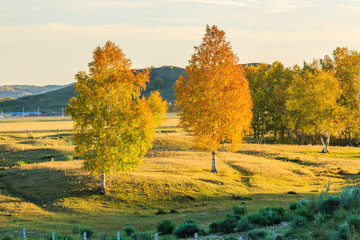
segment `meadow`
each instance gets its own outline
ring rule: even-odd
[[[84,226],[92,226],[99,236],[104,232],[114,233],[130,225],[141,231],[155,230],[157,223],[165,218],[173,219],[177,225],[189,218],[194,218],[202,227],[207,228],[211,222],[224,218],[225,214],[231,211],[231,206],[238,204],[247,204],[251,213],[264,206],[282,206],[287,209],[291,202],[304,198],[309,199],[323,191],[330,185],[330,192],[335,193],[340,191],[343,186],[357,184],[360,180],[360,150],[356,148],[331,146],[329,154],[321,154],[321,146],[303,145],[261,145],[245,143],[238,152],[228,152],[226,145],[218,155],[217,162],[218,174],[210,173],[211,165],[211,153],[206,151],[195,150],[192,144],[193,138],[177,127],[178,120],[175,114],[167,114],[168,119],[157,131],[153,144],[153,148],[149,150],[140,168],[127,174],[113,174],[108,176],[107,185],[110,196],[98,195],[98,177],[82,170],[82,160],[73,158],[74,147],[71,132],[72,122],[68,119],[0,120],[0,235],[9,232],[20,238],[22,228],[27,227],[30,239],[54,231],[71,235],[71,228],[76,224]]]

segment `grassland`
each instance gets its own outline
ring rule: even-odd
[[[310,198],[326,189],[330,178],[332,192],[337,192],[345,185],[358,183],[360,177],[359,148],[339,147],[331,147],[329,154],[321,154],[321,146],[268,145],[244,144],[241,150],[235,153],[224,151],[219,154],[217,165],[219,174],[210,174],[211,162],[211,153],[204,151],[194,150],[192,146],[193,137],[176,128],[177,118],[173,115],[168,115],[168,121],[158,130],[152,148],[147,154],[140,168],[128,174],[112,175],[108,176],[107,183],[112,196],[102,196],[97,193],[98,178],[82,170],[82,159],[72,159],[74,148],[71,132],[63,132],[57,135],[53,130],[34,132],[29,136],[18,124],[13,132],[0,133],[1,142],[0,151],[0,232],[10,232],[20,235],[21,228],[26,227],[32,236],[36,236],[52,231],[70,234],[71,226],[75,224],[92,226],[98,234],[104,231],[115,232],[131,224],[138,230],[154,230],[158,222],[165,218],[173,219],[177,224],[192,216],[201,226],[206,227],[213,221],[223,218],[232,205],[246,203],[250,211],[254,211],[263,206],[288,206],[290,202],[302,198]],[[34,124],[46,126],[44,122],[29,122],[27,126]],[[158,208],[164,210],[166,215],[157,215]],[[59,125],[65,126],[70,121],[60,121]],[[176,209],[179,213],[169,214],[170,209]],[[4,129],[4,122],[0,122],[0,130]]]

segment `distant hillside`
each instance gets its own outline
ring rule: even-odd
[[[23,97],[21,98],[8,101],[0,102],[0,108],[5,112],[21,112],[23,109],[28,112],[37,111],[38,107],[40,108],[40,112],[51,113],[59,113],[62,111],[62,107],[66,107],[70,98],[75,96],[73,84],[66,87],[52,91],[36,95]],[[150,81],[147,85],[146,91],[143,93],[146,97],[151,91],[160,90],[161,96],[169,102],[173,103],[175,99],[174,91],[173,87],[176,81],[180,75],[184,75],[184,69],[179,67],[167,66],[156,68],[151,69],[150,77]],[[258,63],[252,63],[249,65],[258,65]]]
[[[17,98],[30,95],[34,95],[46,92],[55,90],[64,87],[64,85],[48,85],[44,86],[24,85],[3,85],[5,86],[0,86],[0,98],[10,97],[13,98]]]

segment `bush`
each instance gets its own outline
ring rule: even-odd
[[[0,240],[13,240],[14,238],[14,236],[10,234],[6,234],[0,238],[2,239]]]
[[[346,209],[358,208],[360,205],[360,188],[355,186],[346,186],[348,187],[344,187],[339,195],[340,202],[342,206]]]
[[[292,202],[289,207],[290,210],[294,210],[303,208],[309,206],[309,201],[305,199],[302,199],[297,202]]]
[[[172,234],[172,232],[173,232],[175,228],[175,224],[172,220],[166,219],[162,220],[164,221],[159,222],[157,226],[157,230],[161,235]]]
[[[267,237],[267,232],[263,230],[253,230],[255,231],[251,231],[247,233],[247,235],[248,239],[252,240],[256,240],[265,239],[266,235]]]
[[[235,216],[240,216],[238,215],[228,214],[224,220],[223,218],[223,220],[211,223],[209,227],[210,231],[210,233],[221,233],[225,234],[234,233],[235,231],[235,229],[238,223],[238,218]]]
[[[162,78],[155,78],[154,81],[154,86],[155,90],[159,90],[163,88],[164,86],[164,82]]]
[[[73,237],[66,235],[55,233],[55,239],[58,240],[73,240]],[[50,234],[45,235],[44,239],[46,240],[50,240],[54,239],[52,237],[52,233],[48,233]]]
[[[242,220],[238,222],[238,223],[237,227],[236,227],[239,232],[248,231],[254,228],[255,226],[249,221],[250,220],[246,218]]]
[[[247,206],[245,205],[234,205],[232,208],[234,214],[243,216],[247,214],[248,210]]]
[[[292,210],[296,210],[297,208],[297,202],[291,202],[289,206],[289,209]]]
[[[90,226],[86,226],[88,227],[84,227],[80,228],[80,234],[83,235],[86,231],[86,235],[88,239],[89,238],[94,234],[94,231],[92,227]]]
[[[261,226],[265,226],[270,224],[270,221],[264,216],[258,212],[255,213],[250,215],[249,215],[245,218],[252,224]]]
[[[184,238],[193,237],[196,232],[199,232],[200,228],[199,227],[193,219],[189,219],[187,220],[181,224],[175,229],[174,234],[177,238]]]
[[[135,232],[131,234],[131,238],[135,240],[152,240],[152,233],[150,232]]]
[[[307,207],[302,207],[304,208],[299,208],[295,210],[295,214],[301,216],[305,217],[308,221],[313,221],[314,219],[314,213],[310,211]]]
[[[307,219],[305,217],[298,215],[296,215],[292,218],[294,219],[290,222],[290,226],[295,229],[299,228],[303,228],[304,227],[309,223]]]
[[[78,224],[74,224],[76,225],[73,225],[71,229],[73,234],[79,234],[80,232],[80,226]]]
[[[349,238],[350,232],[350,228],[348,223],[343,223],[345,224],[340,225],[338,231],[337,230],[338,235],[338,239],[342,239],[345,240]]]
[[[321,213],[329,214],[333,214],[340,206],[340,199],[330,195],[325,199],[320,200],[320,202],[319,209]]]
[[[129,225],[129,226],[123,229],[123,230],[126,234],[127,236],[131,236],[134,232],[135,234],[135,230],[133,226]]]
[[[27,164],[23,161],[18,161],[15,163],[17,164],[15,165],[20,167],[22,165]]]
[[[350,226],[358,233],[360,233],[360,216],[358,215],[351,215],[347,218],[349,219],[347,220]]]

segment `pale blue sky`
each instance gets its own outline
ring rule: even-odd
[[[215,24],[224,31],[241,63],[258,62],[271,63],[276,60],[283,62],[286,67],[328,55],[338,46],[345,46],[351,49],[360,50],[360,0],[333,1],[329,0],[296,0],[292,1],[280,0],[156,0],[149,1],[139,0],[126,0],[122,1],[112,0],[0,0],[0,85],[13,84],[32,84],[36,85],[57,84],[67,84],[74,81],[74,75],[81,70],[87,70],[87,63],[91,61],[93,48],[110,40],[118,44],[132,61],[135,68],[169,65],[185,67],[190,57],[194,52],[193,47],[200,44],[207,24],[211,25]]]

